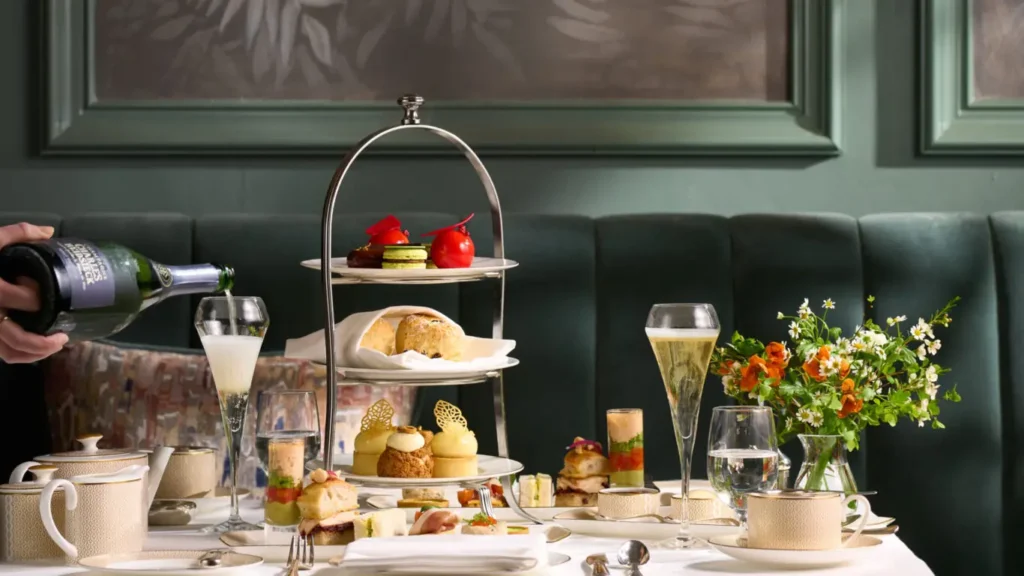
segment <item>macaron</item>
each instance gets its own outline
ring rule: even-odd
[[[428,256],[426,263],[426,269],[437,269],[437,267],[430,255],[431,253],[431,247],[432,243],[425,243],[424,246],[427,252]]]
[[[382,261],[382,268],[387,269],[424,269],[427,267],[428,251],[423,245],[410,244],[406,245],[393,245],[385,246]]]

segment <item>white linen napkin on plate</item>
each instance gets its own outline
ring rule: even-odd
[[[438,371],[455,370],[486,370],[503,365],[516,344],[514,340],[490,339],[465,336],[462,361],[452,361],[438,358],[432,359],[414,351],[388,356],[376,350],[359,347],[362,337],[378,318],[383,318],[397,327],[403,317],[413,314],[424,314],[434,316],[458,326],[453,320],[431,308],[411,306],[396,306],[379,310],[352,314],[335,326],[336,358],[339,367],[349,368]],[[310,360],[322,363],[326,362],[324,331],[320,330],[302,338],[286,340],[285,357]]]
[[[372,538],[357,540],[347,547],[340,564],[343,569],[386,571],[407,568],[425,572],[451,574],[462,573],[522,572],[547,566],[547,553],[545,537],[541,532],[525,535],[491,536],[465,535],[423,536],[383,538]]]

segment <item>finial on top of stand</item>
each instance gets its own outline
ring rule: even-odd
[[[416,124],[420,124],[420,119],[418,113],[419,108],[424,104],[424,98],[414,94],[406,94],[398,99],[398,104],[404,108],[405,113],[401,123],[404,125]]]

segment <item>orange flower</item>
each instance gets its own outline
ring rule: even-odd
[[[784,368],[777,366],[769,365],[766,369],[766,373],[769,378],[773,379],[770,386],[778,386],[784,376],[785,372]]]
[[[720,365],[717,372],[720,375],[727,375],[731,373],[734,365],[737,361],[729,359],[731,360],[726,360],[722,363]]]
[[[750,357],[748,365],[742,368],[741,375],[740,390],[747,392],[752,390],[757,386],[759,374],[765,371],[766,365],[765,361],[759,356],[755,355]]]
[[[836,415],[840,418],[845,418],[851,414],[859,413],[863,407],[863,401],[855,396],[855,384],[852,379],[846,378],[841,385],[841,397],[842,407]]]
[[[781,343],[775,342],[770,342],[765,349],[765,355],[769,365],[781,368],[785,368],[788,364],[789,359],[789,355],[785,347]]]
[[[839,373],[841,378],[846,378],[850,370],[850,366],[849,362],[844,358],[841,362],[840,371]]]
[[[830,346],[822,346],[819,349],[815,357],[804,363],[803,366],[805,373],[813,379],[819,382],[826,380],[826,377],[820,372],[820,362],[830,358]]]

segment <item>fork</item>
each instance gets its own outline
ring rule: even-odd
[[[303,538],[299,534],[295,534],[291,540],[287,562],[289,566],[289,576],[294,576],[300,570],[307,570],[312,569],[315,561],[315,546],[313,540],[312,535],[308,535]]]
[[[491,496],[490,489],[487,485],[477,488],[477,490],[481,512],[492,518],[494,514]]]

